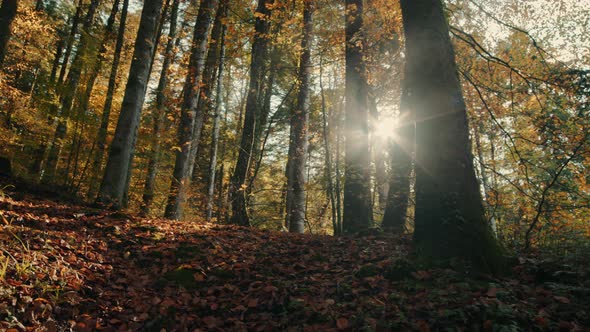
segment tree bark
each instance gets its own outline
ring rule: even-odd
[[[330,200],[333,231],[336,236],[339,227],[338,226],[336,199],[334,189],[334,185],[332,177],[333,170],[332,159],[332,152],[330,146],[330,133],[328,125],[328,121],[326,99],[323,83],[323,57],[320,57],[320,64],[319,83],[321,99],[322,121],[322,129],[324,150],[325,156],[324,155],[326,171],[327,193]]]
[[[212,97],[216,79],[216,75],[219,64],[219,59],[220,41],[222,30],[222,11],[225,11],[224,6],[226,6],[225,1],[220,1],[211,32],[211,39],[203,72],[203,77],[201,81],[199,97],[197,107],[193,138],[191,145],[190,158],[190,172],[189,177],[195,181],[197,177],[196,167],[197,169],[197,154],[199,149],[199,145],[203,127],[207,116],[213,107]]]
[[[401,4],[406,41],[406,80],[410,102],[416,116],[416,207],[414,240],[419,253],[428,258],[441,259],[464,258],[481,270],[496,271],[501,267],[501,251],[485,218],[480,192],[475,174],[468,133],[467,117],[452,46],[441,0],[402,0]]]
[[[230,189],[230,193],[232,209],[232,214],[230,222],[237,225],[250,226],[249,218],[246,203],[247,179],[250,168],[250,164],[253,152],[253,144],[254,140],[256,116],[259,111],[259,96],[261,92],[261,85],[264,79],[268,61],[268,44],[267,35],[269,31],[270,22],[269,21],[271,12],[268,6],[273,4],[275,0],[259,0],[258,3],[255,27],[255,33],[252,43],[252,51],[250,67],[250,78],[245,110],[243,126],[238,156],[236,164],[231,180]]]
[[[361,31],[363,24],[363,0],[346,0],[346,82],[345,93],[346,97],[345,112],[345,174],[343,212],[343,232],[350,233],[361,231],[370,227],[373,219],[372,215],[370,179],[370,158],[368,136],[367,90],[361,38]]]
[[[129,0],[123,0],[118,32],[114,55],[109,78],[107,91],[101,119],[101,123],[97,135],[96,142],[97,150],[94,155],[92,165],[94,171],[94,175],[91,181],[88,196],[89,198],[94,199],[96,194],[99,178],[102,174],[102,163],[106,148],[106,141],[113,99],[117,86],[118,66],[119,68],[121,54],[124,42],[124,37],[129,4]]]
[[[177,31],[177,24],[180,0],[174,0],[171,11],[170,25],[166,47],[158,84],[156,91],[156,97],[153,121],[153,136],[151,150],[149,154],[148,168],[146,178],[142,200],[141,212],[145,215],[149,213],[155,192],[155,185],[161,149],[161,137],[162,125],[166,111],[167,104],[166,91],[168,84],[168,71],[174,59],[174,53]]]
[[[180,126],[178,132],[178,138],[176,158],[171,186],[165,213],[165,217],[171,219],[180,219],[182,216],[184,202],[186,198],[186,191],[190,183],[191,151],[191,144],[198,144],[193,139],[195,130],[195,122],[198,116],[197,111],[197,107],[199,99],[200,85],[202,77],[208,45],[208,38],[217,4],[216,0],[209,1],[205,0],[201,0],[198,15],[195,25],[189,67],[183,91],[184,96],[181,111],[181,115]]]
[[[151,59],[155,45],[156,32],[162,8],[162,0],[153,0],[144,2],[139,28],[137,35],[130,71],[120,114],[115,133],[109,152],[109,156],[101,186],[98,200],[103,203],[113,205],[114,208],[120,208],[123,202],[124,194],[128,185],[127,177],[132,161],[139,122],[147,88]]]
[[[382,227],[388,231],[400,234],[405,231],[410,193],[410,179],[412,168],[412,163],[415,146],[415,126],[408,98],[408,91],[404,83],[402,89],[402,93],[400,105],[400,111],[396,133],[391,143],[391,160],[392,166],[389,181],[389,192],[387,196],[387,203],[382,223]]]
[[[3,0],[0,9],[0,70],[3,66],[4,60],[8,44],[11,34],[11,25],[17,13],[18,0]]]
[[[288,161],[290,169],[287,190],[292,192],[291,196],[292,202],[288,211],[290,215],[289,220],[289,232],[303,233],[305,228],[306,208],[306,195],[305,188],[306,180],[305,171],[308,152],[308,127],[310,107],[311,63],[311,48],[313,28],[312,13],[313,10],[311,1],[304,1],[303,20],[303,31],[302,35],[299,74],[299,92],[296,107],[292,113],[291,118],[291,134],[290,149],[291,153],[288,157]]]
[[[219,39],[220,46],[219,51],[218,62],[216,96],[214,114],[214,118],[211,148],[208,183],[207,198],[206,220],[211,221],[213,212],[213,208],[215,197],[215,185],[217,162],[221,116],[221,97],[223,80],[225,56],[225,37],[227,28],[226,24],[222,24],[221,33]],[[221,15],[222,19],[227,17],[227,12],[228,8],[227,4],[227,0],[221,0],[218,16]],[[220,191],[222,189],[220,185]]]

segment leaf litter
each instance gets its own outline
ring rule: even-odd
[[[568,267],[534,257],[519,257],[508,275],[501,277],[469,274],[466,269],[426,268],[414,263],[410,257],[411,241],[410,237],[380,234],[358,237],[340,237],[292,234],[222,225],[145,218],[22,194],[18,200],[7,197],[0,198],[0,331],[124,331],[133,330],[156,331],[493,331],[547,330],[582,331],[590,328],[590,286],[587,266]]]

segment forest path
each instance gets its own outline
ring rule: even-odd
[[[582,330],[590,325],[590,288],[587,269],[550,269],[534,258],[521,258],[510,277],[496,278],[485,276],[475,277],[448,269],[424,270],[407,260],[410,238],[379,234],[361,237],[310,236],[226,226],[141,218],[137,216],[100,210],[22,193],[0,198],[0,329],[60,331],[71,328],[76,331],[165,330],[253,331],[410,330],[428,331],[454,327],[470,330],[495,331],[502,327],[544,330]]]

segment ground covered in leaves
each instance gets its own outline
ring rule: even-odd
[[[99,331],[137,330],[156,331],[391,331],[406,330],[431,331],[503,331],[586,330],[590,328],[590,277],[587,267],[533,257],[521,257],[515,260],[510,273],[501,278],[469,273],[455,269],[425,269],[415,265],[408,257],[410,239],[379,234],[351,237],[309,236],[225,226],[147,219],[47,199],[37,195],[14,193],[0,198],[0,330]]]

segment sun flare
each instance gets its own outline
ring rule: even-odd
[[[375,124],[375,128],[373,134],[374,135],[379,138],[389,140],[394,138],[396,134],[396,130],[398,122],[397,117],[385,117],[379,119],[377,123]]]

